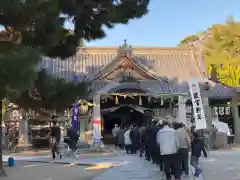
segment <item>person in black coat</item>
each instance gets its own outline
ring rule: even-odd
[[[135,154],[134,155],[136,154],[140,147],[140,131],[138,127],[136,126],[138,125],[134,125],[130,132],[130,137],[132,144],[131,150],[131,154]]]
[[[57,126],[57,122],[55,121],[53,121],[53,126],[51,128],[50,133],[50,137],[51,137],[53,141],[52,148],[52,158],[55,159],[57,153],[57,156],[58,154],[61,160],[62,156],[60,152],[59,151],[59,146],[58,146],[61,139],[61,130],[59,126]]]
[[[142,126],[140,128],[140,158],[141,156],[142,158],[144,151],[146,155],[145,149],[146,139],[145,140],[146,136],[146,127],[143,123]]]
[[[159,127],[156,126],[157,122],[158,121],[153,121],[152,123],[152,127],[150,128],[149,135],[149,145],[151,157],[153,164],[158,164],[158,157],[159,151],[158,146],[156,141],[156,137],[159,130]]]
[[[143,139],[144,137],[144,141],[145,155],[145,159],[149,161],[151,160],[151,154],[149,142],[150,140],[151,127],[149,125],[148,128],[147,126],[144,134],[144,135]]]
[[[74,155],[75,151],[76,153],[77,148],[77,144],[79,139],[79,135],[77,131],[72,127],[71,127],[67,129],[67,137],[69,138],[68,143],[69,147]]]
[[[199,166],[199,159],[201,155],[201,153],[202,151],[204,155],[207,159],[207,153],[205,149],[204,143],[205,137],[201,134],[203,133],[196,132],[195,131],[194,136],[191,146],[191,151],[192,151],[190,163],[195,169],[195,173],[194,176],[198,177],[199,175],[202,171],[202,170]]]
[[[160,168],[160,171],[163,171],[163,162],[161,154],[159,148],[160,150],[160,145],[157,144],[157,148],[158,148],[157,154],[158,164]],[[158,124],[157,126],[159,130],[163,128],[163,125],[162,124]]]

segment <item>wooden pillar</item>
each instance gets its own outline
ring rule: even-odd
[[[186,125],[186,126],[188,125],[187,121],[186,112],[186,99],[187,101],[186,97],[182,96],[178,96],[178,118],[179,122],[180,122]]]
[[[203,104],[205,116],[207,125],[207,128],[211,128],[212,126],[212,112],[211,108],[209,104],[209,98],[207,97],[203,97]]]

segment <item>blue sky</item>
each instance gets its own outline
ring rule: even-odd
[[[150,12],[146,16],[141,19],[129,21],[131,22],[127,25],[119,25],[112,29],[107,31],[107,36],[103,39],[86,43],[88,47],[89,46],[118,46],[123,44],[124,39],[127,39],[128,44],[135,46],[175,46],[186,36],[200,32],[211,26],[213,24],[224,23],[229,15],[233,16],[235,20],[240,20],[240,0],[168,0],[151,0],[149,8]]]
[[[107,37],[101,40],[93,41],[86,44],[89,46],[118,46],[122,44],[124,39],[127,39],[128,43],[133,46],[176,46],[180,40],[189,35],[194,34],[203,30],[209,27],[213,24],[224,23],[229,15],[233,16],[235,20],[240,20],[240,0],[168,0],[152,0],[149,8],[150,10],[149,14],[143,18],[139,20],[135,20],[131,21],[128,25],[118,25],[113,29],[107,31]]]

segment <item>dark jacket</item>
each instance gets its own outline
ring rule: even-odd
[[[124,145],[125,144],[124,141],[124,137],[125,129],[120,129],[117,134],[117,141],[119,145]]]
[[[140,133],[139,128],[136,127],[134,128],[130,131],[130,138],[132,142],[132,144],[134,144],[138,146],[140,143]]]
[[[203,136],[199,136],[201,137],[194,137],[194,138],[191,145],[192,155],[193,156],[200,158],[199,157],[201,156],[201,152],[203,152],[205,157],[207,157],[207,155],[204,145],[204,141],[205,137]]]
[[[142,143],[146,143],[146,136],[147,128],[145,127],[141,127],[140,130],[140,142]]]
[[[69,128],[68,130],[67,128],[67,138],[68,136],[70,140],[73,141],[77,141],[79,139],[79,135],[78,134],[73,128]]]
[[[148,139],[149,147],[153,149],[153,150],[157,149],[158,145],[157,144],[156,137],[157,139],[157,134],[160,128],[156,126],[153,126],[148,132]]]
[[[54,138],[55,138],[56,141],[60,141],[61,139],[61,131],[60,127],[56,126],[51,128],[51,130],[50,134],[51,132],[50,136]]]

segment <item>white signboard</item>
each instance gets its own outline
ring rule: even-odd
[[[204,129],[208,126],[207,125],[204,112],[203,104],[200,92],[200,89],[198,81],[195,79],[191,79],[189,82],[189,86],[192,102],[193,106],[193,110],[195,119],[195,123],[196,129]]]
[[[219,107],[213,107],[212,110],[213,116],[219,116],[217,115],[222,116],[227,115],[227,116],[231,115],[231,108],[232,107],[228,106],[223,107],[225,106],[221,106]]]

